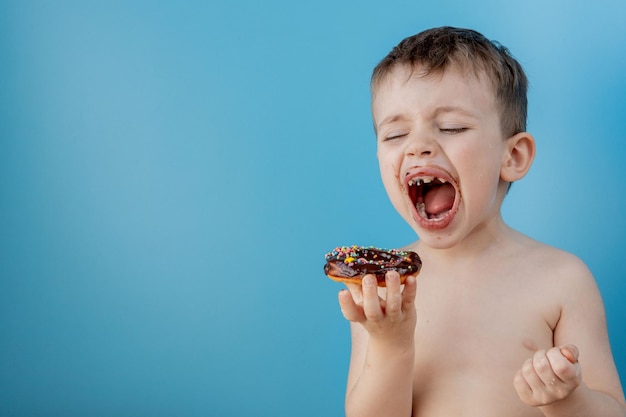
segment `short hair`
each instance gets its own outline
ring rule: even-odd
[[[446,26],[426,30],[403,40],[374,68],[371,80],[371,87],[373,94],[381,81],[397,66],[407,65],[424,71],[424,75],[434,73],[443,73],[445,69],[454,66],[471,70],[477,75],[483,70],[493,85],[496,101],[500,111],[500,121],[502,133],[508,137],[526,130],[528,80],[521,65],[510,53],[508,49],[495,41],[490,41],[477,31]]]

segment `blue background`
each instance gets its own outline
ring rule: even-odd
[[[625,296],[625,188],[623,182],[626,80],[626,3],[620,0],[581,2],[532,0],[513,4],[499,1],[333,1],[295,2],[283,0],[218,2],[182,1],[2,1],[0,12],[0,416],[341,416],[349,352],[348,326],[337,307],[336,292],[342,287],[322,275],[323,254],[337,245],[355,243],[390,247],[404,245],[416,237],[390,206],[379,179],[369,107],[369,75],[375,64],[401,39],[431,26],[450,25],[474,28],[508,46],[525,67],[531,81],[529,128],[538,141],[538,155],[529,176],[514,186],[502,209],[508,223],[533,237],[577,254],[592,268],[604,297],[614,354],[623,379],[626,374]]]

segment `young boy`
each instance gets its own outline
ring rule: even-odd
[[[535,154],[535,140],[526,130],[526,77],[519,63],[503,48],[471,30],[444,27],[426,31],[402,41],[375,68],[372,79],[372,108],[382,180],[394,207],[419,235],[420,240],[406,248],[418,252],[424,264],[419,277],[409,277],[402,288],[397,273],[387,273],[385,290],[377,288],[374,276],[366,276],[361,285],[350,285],[338,295],[344,317],[351,322],[352,348],[346,395],[347,417],[419,417],[626,416],[624,396],[610,349],[602,301],[592,275],[577,257],[535,241],[508,227],[502,219],[500,207],[511,183],[522,178],[528,172]]]

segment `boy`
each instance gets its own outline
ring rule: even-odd
[[[524,177],[535,157],[535,139],[526,131],[526,75],[505,48],[491,42],[475,31],[446,27],[426,31],[402,41],[374,70],[372,81],[372,110],[377,140],[377,153],[383,184],[395,208],[419,236],[420,240],[406,248],[418,252],[424,264],[420,276],[408,278],[402,289],[397,273],[387,273],[385,290],[377,288],[374,276],[365,276],[361,285],[350,285],[338,294],[343,316],[351,322],[352,348],[346,395],[347,417],[419,417],[626,416],[624,396],[613,360],[608,339],[602,301],[592,275],[579,258],[535,241],[508,227],[501,217],[500,207],[511,183]]]

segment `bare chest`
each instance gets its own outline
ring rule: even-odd
[[[442,408],[414,415],[489,415],[534,416],[533,411],[526,409],[517,397],[512,382],[515,374],[525,360],[531,356],[535,350],[552,346],[554,324],[558,319],[558,312],[549,298],[541,295],[540,289],[508,279],[490,280],[470,280],[463,282],[429,280],[427,276],[418,286],[418,293],[416,301],[417,321],[415,336],[416,349],[414,394],[416,398],[415,403],[425,410],[431,405]]]

